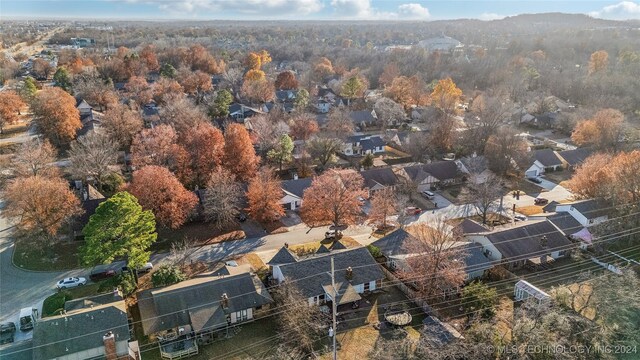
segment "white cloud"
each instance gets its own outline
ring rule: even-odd
[[[408,3],[399,5],[396,12],[392,11],[381,11],[376,8],[372,7],[370,0],[332,0],[330,4],[333,7],[335,15],[343,18],[363,20],[405,20],[428,19],[430,16],[429,10],[421,5],[416,3]]]
[[[594,11],[589,13],[590,16],[601,18],[614,19],[640,19],[640,3],[629,1],[623,1],[616,4],[607,6],[598,11]]]
[[[149,4],[158,4],[159,8],[175,15],[192,15],[198,12],[206,11],[211,12],[222,12],[226,11],[252,15],[279,15],[283,16],[306,15],[318,12],[323,8],[323,4],[322,0],[223,0],[173,0],[169,1],[163,0],[125,0],[129,2],[137,2]]]
[[[477,18],[480,20],[487,21],[496,20],[500,20],[505,18],[505,16],[494,13],[483,13]]]
[[[426,19],[430,17],[429,10],[421,5],[416,3],[410,3],[406,4],[398,5],[398,12],[400,16],[404,18],[419,19]]]

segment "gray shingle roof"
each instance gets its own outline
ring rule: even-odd
[[[588,219],[594,219],[603,216],[607,215],[610,211],[610,205],[606,202],[593,199],[589,199],[561,205],[570,205]]]
[[[503,256],[503,259],[516,260],[522,260],[547,254],[554,251],[570,249],[572,244],[567,238],[548,221],[542,221],[534,223],[488,234],[487,237],[494,245]],[[544,249],[541,244],[541,239],[544,235],[547,239],[547,245]]]
[[[337,241],[336,241],[329,247],[331,251],[336,250],[344,250],[348,248],[339,240]]]
[[[454,227],[454,231],[456,231],[462,234],[476,233],[480,233],[489,231],[490,230],[486,228],[480,224],[472,220],[468,219],[464,219],[461,223]]]
[[[583,227],[573,216],[568,213],[557,213],[546,218],[566,235],[570,235],[580,231]]]
[[[364,185],[368,188],[372,188],[376,185],[379,184],[386,187],[389,186],[394,186],[398,184],[398,180],[396,175],[391,168],[378,168],[374,169],[366,170],[360,173],[364,180]]]
[[[494,266],[494,262],[487,258],[484,253],[483,248],[480,244],[470,243],[464,246],[464,250],[467,254],[465,258],[465,271],[467,272],[482,271],[490,269]]]
[[[300,179],[282,181],[281,186],[282,189],[302,199],[304,191],[305,190],[310,187],[313,180],[310,176],[309,178],[298,178]]]
[[[423,181],[429,174],[440,181],[455,179],[458,175],[458,168],[454,161],[440,161],[427,164],[408,166],[404,168],[405,171],[412,181],[419,182]]]
[[[376,120],[371,111],[369,110],[362,110],[360,111],[350,111],[349,115],[352,121],[356,124],[365,123],[367,124],[374,123]]]
[[[399,229],[373,242],[371,245],[378,247],[385,256],[406,255],[414,252],[411,245],[413,243],[418,241],[415,237],[403,229]]]
[[[572,150],[566,150],[558,152],[558,156],[559,155],[571,166],[576,166],[582,164],[587,158],[593,154],[593,149],[589,148],[579,148]]]
[[[287,248],[283,246],[280,249],[274,256],[267,264],[269,265],[273,265],[293,263],[298,261],[297,257]]]
[[[103,335],[109,331],[114,333],[116,342],[129,339],[129,332],[126,308],[124,301],[109,304],[87,309],[68,315],[63,315],[41,319],[35,324],[33,335],[33,359],[38,360],[58,358],[83,351],[104,346]]]
[[[306,298],[317,296],[324,294],[324,286],[331,284],[331,278],[330,274],[331,266],[331,258],[334,258],[336,283],[346,282],[356,285],[378,280],[383,279],[384,275],[375,260],[366,248],[358,248],[352,250],[344,251],[302,260],[296,263],[279,266],[282,273],[287,281],[294,281],[303,296]],[[349,281],[346,277],[346,268],[352,267],[352,279]],[[305,279],[300,281],[295,280]]]
[[[147,290],[138,294],[138,304],[140,311],[144,333],[147,335],[184,325],[213,326],[221,326],[227,323],[219,323],[219,315],[216,308],[221,306],[222,295],[226,294],[228,298],[228,306],[223,309],[226,314],[267,304],[273,301],[261,281],[248,273],[222,277],[208,275],[195,278],[162,288]]]
[[[558,156],[553,150],[549,149],[543,149],[534,151],[534,159],[539,161],[543,166],[548,167],[562,165],[562,162]]]
[[[108,304],[114,302],[123,300],[123,299],[119,292],[110,292],[108,293],[71,300],[65,302],[64,306],[64,310],[68,313],[74,312],[74,311]]]

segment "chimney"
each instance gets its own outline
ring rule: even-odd
[[[228,307],[228,298],[226,293],[223,293],[221,297],[221,306],[224,310],[225,309]]]
[[[548,241],[546,235],[545,235],[540,238],[540,246],[543,248],[547,248]]]
[[[103,341],[105,349],[105,359],[108,360],[117,360],[118,357],[116,352],[116,348],[115,337],[113,333],[114,332],[108,331],[103,337]]]
[[[348,267],[346,270],[346,274],[345,276],[347,280],[351,280],[353,277],[353,272],[351,267]]]
[[[296,180],[298,179],[298,175],[297,172],[294,172],[293,175],[293,179]]]

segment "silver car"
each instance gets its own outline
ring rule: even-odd
[[[59,289],[65,289],[85,285],[87,282],[86,278],[82,277],[69,277],[71,278],[66,278],[61,280],[57,282],[56,287]]]

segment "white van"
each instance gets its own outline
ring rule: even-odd
[[[31,307],[27,307],[20,310],[19,321],[20,324],[19,327],[21,331],[27,331],[33,329],[38,313],[37,309]]]
[[[423,191],[422,194],[424,197],[430,200],[434,199],[435,195],[433,192],[429,191]]]

